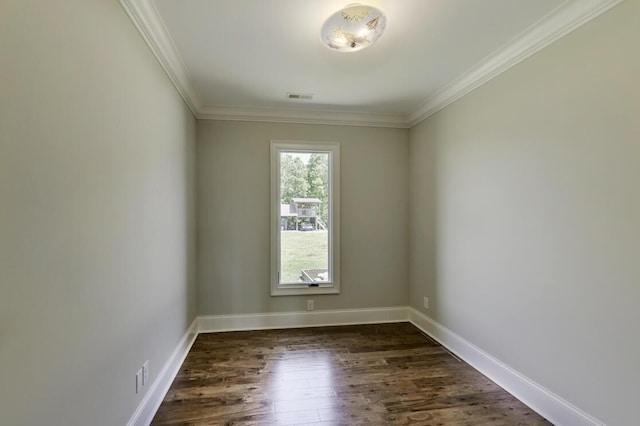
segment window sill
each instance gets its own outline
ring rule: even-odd
[[[319,287],[297,286],[293,286],[290,288],[282,288],[272,289],[271,296],[286,296],[307,295],[330,294],[339,294],[340,290],[334,286],[335,287]]]

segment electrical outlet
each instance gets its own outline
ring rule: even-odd
[[[136,394],[138,394],[139,393],[142,386],[142,379],[143,375],[142,373],[142,369],[139,369],[136,374]]]
[[[149,362],[148,360],[143,364],[142,369],[143,372],[142,377],[142,385],[145,386],[148,384],[149,378]]]
[[[314,301],[313,299],[309,299],[308,301],[307,299],[307,310],[309,311],[313,311],[314,309]]]
[[[423,305],[425,309],[429,309],[429,298],[425,296],[423,299]]]

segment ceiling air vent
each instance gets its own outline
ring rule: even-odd
[[[290,100],[310,100],[313,98],[313,94],[309,94],[297,93],[287,92],[286,94],[286,98]]]

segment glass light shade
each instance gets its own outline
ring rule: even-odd
[[[380,10],[374,7],[357,4],[353,4],[346,7],[330,16],[323,25],[321,31],[321,41],[329,48],[341,52],[355,52],[370,46],[383,34],[386,24],[386,18]]]

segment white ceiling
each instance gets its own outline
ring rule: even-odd
[[[321,25],[328,16],[351,2],[344,0],[120,0],[123,5],[193,112],[198,118],[244,119],[279,121],[409,127],[611,7],[622,0],[366,0],[362,2],[382,9],[387,19],[386,33],[370,48],[351,54],[332,51],[322,45],[319,35]],[[314,95],[311,101],[293,101],[286,98],[287,91]]]

